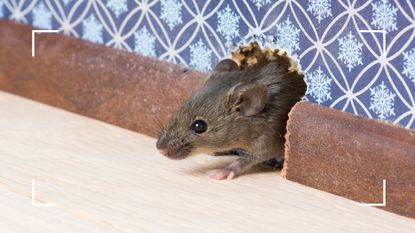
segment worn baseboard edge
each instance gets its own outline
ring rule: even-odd
[[[0,90],[2,90],[109,123],[154,137],[158,135],[159,125],[165,123],[183,100],[201,85],[206,75],[205,73],[187,69],[177,65],[93,43],[83,40],[58,34],[41,34],[36,37],[36,56],[31,58],[31,33],[32,27],[10,21],[0,20],[0,75]],[[359,199],[352,197],[349,192],[359,192],[362,190],[355,189],[338,192],[334,192],[326,187],[308,183],[289,174],[306,176],[308,174],[300,171],[303,164],[294,162],[295,155],[289,154],[289,173],[285,169],[286,178],[326,191],[355,200],[368,201],[378,199],[377,194],[367,193]],[[329,175],[333,179],[343,180],[348,173],[335,172]],[[322,171],[327,169],[327,173],[337,169],[338,164],[331,167],[316,167]],[[368,176],[364,179],[370,181],[378,189],[377,179],[372,176]],[[407,216],[413,216],[412,214],[396,210],[390,211]],[[293,129],[289,128],[290,135],[295,134]],[[313,133],[310,129],[306,131],[309,135]],[[293,167],[298,167],[299,171],[293,171]],[[293,144],[287,143],[291,149]]]
[[[404,128],[348,113],[343,112],[307,102],[300,102],[295,105],[289,115],[286,138],[285,164],[282,173],[283,177],[302,184],[338,195],[360,202],[370,204],[386,204],[378,207],[404,216],[415,218],[415,132]],[[383,179],[386,180],[386,192],[383,192]],[[386,202],[382,199],[385,194]]]
[[[0,20],[0,90],[12,93],[83,115],[114,124],[118,126],[155,137],[158,133],[160,123],[165,123],[182,101],[201,85],[206,74],[185,68],[181,66],[128,52],[93,43],[80,39],[59,34],[36,34],[35,57],[31,56],[31,45],[32,27],[10,21]]]

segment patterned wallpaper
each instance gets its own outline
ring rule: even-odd
[[[290,52],[299,62],[306,75],[308,85],[307,100],[364,116],[386,120],[411,128],[415,127],[415,0],[409,0],[252,0],[209,0],[205,1],[191,0],[0,0],[0,17],[30,24],[36,27],[46,29],[59,29],[65,34],[77,37],[144,55],[190,66],[200,70],[209,70],[219,60],[228,56],[230,50],[251,40],[257,40],[263,45],[280,47]]]

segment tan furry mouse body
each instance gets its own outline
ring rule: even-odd
[[[285,130],[288,113],[294,104],[300,100],[307,90],[302,73],[298,71],[286,54],[279,54],[279,50],[260,49],[255,42],[241,48],[233,53],[233,60],[226,59],[218,63],[202,87],[193,94],[181,107],[162,131],[157,142],[157,147],[162,154],[172,159],[182,159],[193,154],[206,153],[220,155],[235,154],[235,149],[243,151],[242,155],[225,168],[209,172],[210,177],[216,179],[231,179],[257,164],[273,158],[280,158],[284,156]]]

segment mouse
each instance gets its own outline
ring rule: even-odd
[[[160,153],[170,159],[178,160],[202,153],[216,156],[237,155],[236,160],[223,168],[211,170],[206,174],[213,179],[232,179],[242,174],[255,165],[273,159],[280,160],[284,158],[284,149],[287,119],[290,109],[305,95],[307,87],[304,79],[304,75],[286,53],[279,50],[266,48],[262,50],[255,41],[246,46],[240,46],[232,55],[232,59],[225,59],[219,62],[208,75],[202,86],[189,97],[161,130],[156,145]]]

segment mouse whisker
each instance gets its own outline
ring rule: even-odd
[[[151,127],[151,129],[158,132],[158,133],[163,131],[164,129],[165,131],[164,123],[163,125],[162,121],[156,113],[156,111],[151,108],[149,104],[147,102],[143,101],[142,102],[142,103],[145,107],[146,108],[151,111],[150,115],[148,117],[150,118],[153,123],[150,127]],[[154,126],[155,125],[157,126]]]
[[[163,132],[161,131],[165,130],[165,128],[161,121],[161,119],[155,115],[151,115],[150,118],[156,126],[156,130],[160,132]]]

